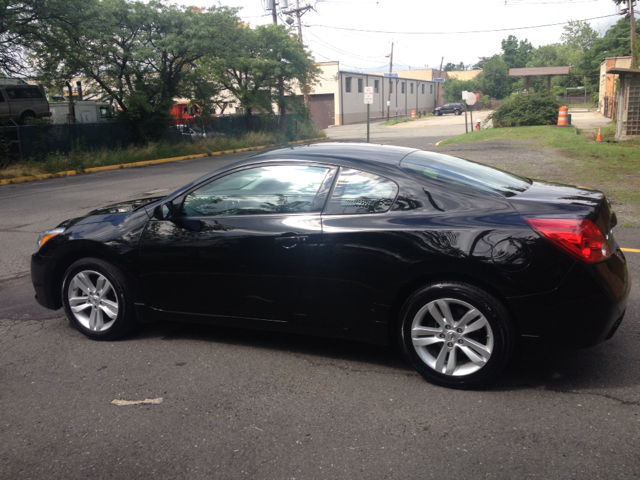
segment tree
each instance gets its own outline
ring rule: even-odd
[[[597,91],[599,88],[600,64],[606,57],[627,56],[631,55],[631,49],[629,40],[630,36],[630,27],[629,22],[622,18],[608,29],[604,36],[595,40],[592,47],[584,54],[579,64],[579,70],[587,79],[587,87],[589,91]],[[636,26],[636,32],[638,32],[638,26]]]
[[[124,116],[144,139],[161,139],[164,135],[166,122],[173,99],[181,94],[187,72],[193,68],[196,61],[205,57],[226,52],[229,37],[239,23],[234,9],[212,7],[206,11],[180,7],[156,0],[146,3],[121,0],[86,0],[83,9],[65,22],[51,22],[34,45],[37,61],[34,65],[41,77],[51,81],[81,76],[87,77],[118,104]]]
[[[446,72],[453,71],[462,71],[466,69],[465,64],[461,62],[457,64],[452,63],[448,63],[444,66],[443,70]]]
[[[563,27],[564,31],[561,35],[561,41],[563,44],[571,49],[580,51],[583,54],[591,48],[598,37],[598,33],[585,21],[571,21]]]
[[[478,82],[474,79],[465,81],[451,78],[446,80],[443,84],[443,94],[445,99],[450,102],[460,102],[462,97],[462,91],[473,91],[478,89]]]
[[[211,78],[219,83],[238,99],[245,113],[246,124],[249,130],[253,128],[253,111],[260,110],[271,112],[273,102],[284,103],[286,95],[293,95],[296,85],[305,85],[312,86],[316,81],[319,70],[307,50],[280,25],[265,25],[254,29],[244,26],[235,30],[230,41],[232,48],[227,56],[205,59],[200,66],[210,72]],[[282,92],[278,91],[278,78],[283,78]]]
[[[482,73],[477,77],[479,82],[480,88],[484,94],[488,95],[494,98],[501,99],[507,96],[511,93],[511,79],[508,74],[509,68],[506,62],[502,59],[500,55],[495,55],[484,62],[484,68]]]
[[[531,56],[534,50],[534,48],[530,42],[526,39],[519,42],[515,36],[509,34],[508,38],[501,42],[503,52],[502,57],[508,68],[521,68],[525,67]]]

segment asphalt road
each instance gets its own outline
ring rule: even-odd
[[[61,311],[48,311],[35,304],[28,276],[28,255],[34,250],[37,232],[108,202],[168,192],[224,162],[240,158],[241,154],[0,187],[0,210],[2,214],[0,276],[0,478],[248,478],[271,479],[357,478],[632,478],[640,475],[640,253],[627,253],[634,286],[625,320],[613,339],[589,350],[557,355],[539,362],[516,362],[495,387],[484,391],[463,392],[434,387],[413,372],[396,349],[332,340],[192,325],[164,323],[146,327],[139,336],[116,342],[91,342],[71,328]],[[452,123],[449,134],[443,124],[423,135],[399,134],[384,142],[416,146],[455,134],[461,124]],[[617,227],[615,236],[623,246],[640,249],[640,230]],[[111,400],[136,401],[161,398],[163,403],[117,406]],[[347,138],[354,134],[330,128],[330,134]]]

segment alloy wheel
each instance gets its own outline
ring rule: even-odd
[[[494,334],[489,323],[484,315],[472,305],[461,300],[450,298],[442,298],[430,302],[422,307],[416,314],[411,324],[411,339],[414,350],[425,364],[438,373],[450,376],[463,376],[477,372],[485,366],[491,357],[494,347]]]
[[[105,276],[98,272],[90,270],[84,270],[75,274],[69,283],[67,294],[68,304],[72,314],[79,324],[90,331],[103,332],[109,329],[113,324],[118,316],[119,306],[118,297],[111,283]]]

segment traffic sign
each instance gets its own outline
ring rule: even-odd
[[[367,104],[373,104],[373,87],[369,86],[366,86],[364,90],[364,103]]]
[[[443,82],[446,80],[443,78],[433,78],[433,81],[436,82]]]
[[[398,73],[383,73],[383,76],[386,77],[398,77]]]

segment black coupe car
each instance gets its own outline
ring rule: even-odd
[[[497,377],[516,349],[527,357],[540,356],[551,349],[588,347],[611,337],[624,316],[630,283],[625,259],[611,232],[617,221],[603,192],[534,180],[450,156],[413,149],[365,144],[317,144],[277,150],[254,156],[212,172],[165,197],[125,202],[99,209],[42,233],[32,260],[32,277],[38,303],[53,310],[63,307],[72,324],[91,339],[113,340],[128,333],[140,322],[177,320],[337,337],[377,343],[399,341],[408,360],[429,382],[449,387],[476,388]]]

